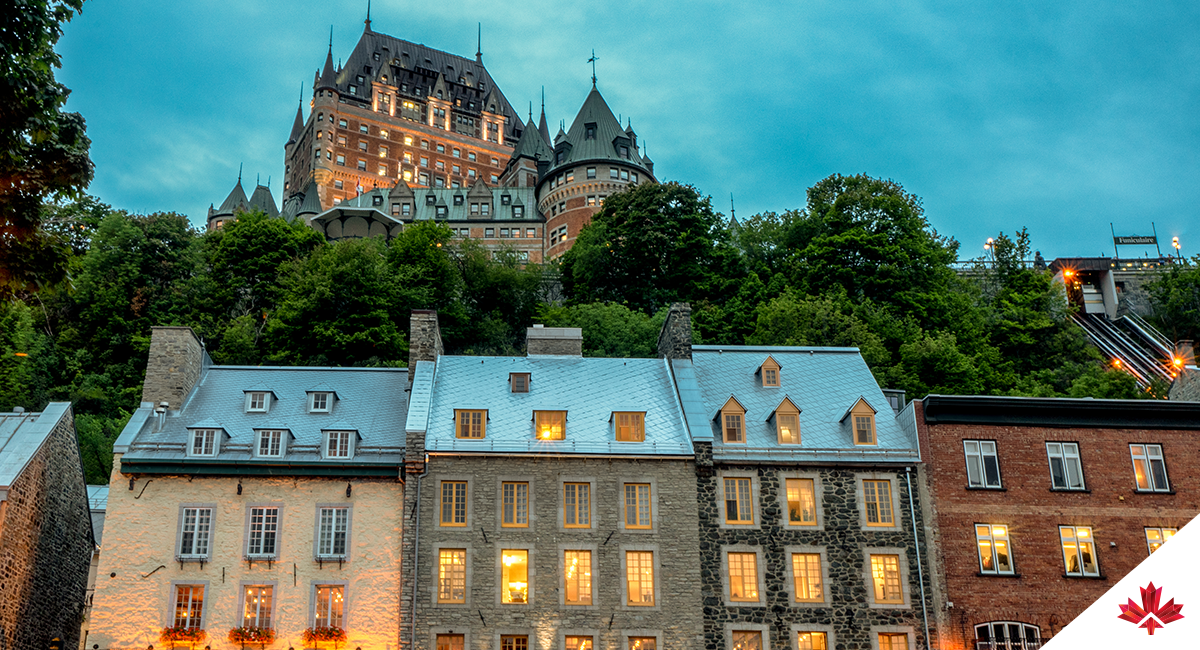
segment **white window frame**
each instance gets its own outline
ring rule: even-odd
[[[1134,470],[1136,491],[1143,492],[1171,492],[1170,483],[1165,464],[1165,457],[1160,444],[1142,443],[1131,443],[1129,446]],[[1143,468],[1143,475],[1145,478],[1146,488],[1137,483],[1138,467],[1140,463]],[[1163,486],[1158,485],[1159,481],[1154,470],[1156,463],[1161,470]]]
[[[1144,527],[1144,535],[1146,539],[1148,553],[1151,554],[1156,550],[1155,543],[1151,538],[1151,532],[1157,532],[1159,538],[1157,543],[1159,547],[1171,538],[1178,532],[1178,528],[1166,527]]]
[[[975,531],[977,553],[979,558],[979,570],[982,575],[1015,575],[1015,564],[1011,534],[1011,528],[1006,524],[975,523],[973,527]],[[1007,545],[1008,565],[1008,570],[999,568],[999,557],[996,548],[997,538]],[[988,547],[991,554],[992,569],[985,568],[982,542],[988,542]],[[981,534],[980,528],[986,528],[986,533]]]
[[[963,440],[968,487],[983,489],[1003,489],[1003,484],[999,464],[997,442],[993,440]],[[988,461],[989,457],[995,468],[995,481],[993,485],[990,481],[988,474]]]
[[[167,620],[169,626],[175,626],[178,604],[179,588],[184,587],[199,588],[201,596],[199,623],[191,624],[194,619],[189,618],[188,623],[185,627],[189,629],[203,629],[208,616],[208,606],[211,594],[210,593],[208,581],[172,581],[170,587],[170,600]]]
[[[270,391],[247,391],[245,399],[245,411],[248,413],[263,413],[268,412],[270,408],[272,395]],[[255,406],[256,396],[261,396],[262,400],[261,405]]]
[[[181,560],[208,561],[211,557],[212,553],[215,507],[209,504],[199,505],[184,504],[180,507],[179,518],[179,529],[176,542],[177,558]],[[195,520],[190,531],[192,536],[190,552],[184,553],[184,535],[189,532],[187,519],[189,512],[194,513]],[[207,510],[207,521],[203,535],[204,552],[198,552],[198,542],[201,538],[200,523],[200,513]]]
[[[281,458],[286,452],[288,431],[283,429],[262,429],[256,431],[256,438],[254,451],[256,457],[265,458]],[[278,441],[276,453],[264,453],[263,447],[266,442],[269,446],[268,435],[278,434]]]
[[[245,616],[246,610],[247,588],[270,589],[270,605],[265,607],[258,605],[255,620],[255,627],[275,627],[276,619],[276,606],[278,599],[277,581],[262,581],[258,582],[248,581],[242,581],[240,585],[238,602],[237,619],[239,626],[247,624]],[[267,625],[263,625],[264,613]]]
[[[354,430],[328,430],[323,432],[322,449],[322,456],[326,459],[334,459],[343,460],[353,458],[356,436]],[[335,440],[334,436],[343,437],[343,433],[345,438],[345,451],[344,455],[331,453],[331,447]],[[339,440],[336,451],[342,451],[341,446],[341,441]]]
[[[325,391],[314,391],[309,394],[309,413],[328,413],[332,411],[333,393]],[[317,401],[318,397],[323,398],[324,402],[324,407],[317,407]]]
[[[1099,577],[1101,574],[1098,560],[1097,545],[1091,526],[1085,526],[1059,525],[1060,537],[1059,544],[1064,562],[1064,575],[1068,577]],[[1075,540],[1076,552],[1080,554],[1079,561],[1079,570],[1074,572],[1069,571],[1070,566],[1066,548],[1062,538],[1062,532],[1068,529],[1072,531]],[[1088,539],[1085,543],[1091,546],[1092,561],[1094,566],[1094,571],[1087,571],[1083,562],[1080,535],[1080,530],[1086,530],[1087,534],[1082,536]]]
[[[347,505],[321,505],[317,507],[316,522],[315,558],[319,560],[344,560],[349,556],[351,525],[351,507]],[[341,537],[341,553],[337,552],[337,536],[340,531]],[[330,518],[326,528],[326,519],[327,514]]]
[[[205,428],[197,428],[195,429],[190,429],[191,434],[188,446],[188,455],[194,457],[212,457],[219,453],[220,435],[221,429]],[[210,447],[207,452],[202,451],[198,452],[196,449],[201,435],[212,438],[206,441],[208,445],[202,445],[202,450],[204,446]]]
[[[245,545],[245,558],[252,560],[273,560],[278,558],[280,554],[283,506],[274,502],[264,504],[252,504],[247,507]],[[274,548],[269,552],[263,551],[267,546],[268,532]],[[266,522],[269,510],[274,510],[275,522]],[[256,511],[261,511],[260,516],[265,517],[263,521],[256,525],[255,521]],[[255,533],[257,528],[260,534],[256,545]]]
[[[317,626],[318,615],[321,613],[318,609],[318,596],[319,590],[323,588],[334,589],[340,589],[342,598],[340,618],[339,625],[343,630],[347,629],[347,616],[349,609],[349,603],[347,598],[348,584],[343,581],[323,581],[321,582],[314,582],[312,586],[310,615],[309,618],[310,624],[315,627]],[[327,620],[325,625],[331,625],[332,621]],[[332,590],[331,592],[331,603],[332,601]],[[327,610],[326,615],[330,612]]]
[[[1047,441],[1046,445],[1048,464],[1051,476],[1051,488],[1055,490],[1086,490],[1086,483],[1084,479],[1078,442],[1071,442]],[[1056,459],[1062,464],[1063,476],[1065,485],[1061,486],[1054,484],[1054,463]],[[1078,486],[1071,485],[1071,477],[1072,461],[1078,476],[1079,482]]]

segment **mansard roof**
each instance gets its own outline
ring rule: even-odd
[[[248,202],[248,210],[252,210],[256,209],[260,210],[270,217],[278,217],[279,213],[271,193],[268,187],[259,184],[257,185]]]
[[[631,127],[628,132],[622,128],[598,90],[593,87],[568,131],[564,135],[561,131],[554,144],[556,155],[555,162],[547,176],[556,169],[586,161],[612,161],[640,168],[649,176],[653,176],[642,160]],[[621,147],[627,147],[628,156],[621,156]],[[594,128],[594,132],[589,133],[589,128]]]

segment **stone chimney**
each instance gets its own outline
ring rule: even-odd
[[[408,365],[411,383],[416,361],[436,361],[438,356],[445,354],[438,324],[437,310],[412,310],[410,318],[409,353]]]
[[[162,402],[167,402],[169,411],[182,409],[183,401],[198,381],[206,365],[207,356],[201,343],[190,327],[153,327],[141,402],[150,402],[156,407]]]
[[[536,324],[527,329],[527,356],[546,355],[582,357],[582,328],[546,328],[540,324]]]
[[[657,350],[659,358],[674,359],[692,359],[692,337],[691,308],[689,303],[673,303],[668,310],[667,316],[658,339]]]

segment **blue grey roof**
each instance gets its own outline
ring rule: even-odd
[[[202,460],[185,456],[191,428],[221,428],[227,434],[221,441],[218,454],[203,461],[234,461],[244,464],[276,465],[297,462],[321,462],[322,431],[331,428],[357,430],[358,438],[353,459],[333,461],[341,465],[398,465],[402,460],[405,438],[402,426],[407,412],[407,369],[212,366],[206,370],[180,410],[169,412],[161,429],[149,403],[143,404],[117,441],[114,451],[129,449],[122,461]],[[268,428],[287,429],[291,434],[283,458],[257,459],[252,455],[256,430]],[[307,392],[324,386],[337,393],[330,413],[309,413]],[[267,413],[248,413],[245,409],[245,392],[253,387],[274,393]]]
[[[5,499],[9,488],[47,440],[55,427],[66,414],[71,404],[64,402],[49,403],[43,413],[9,412],[0,413],[0,502]]]
[[[693,346],[692,366],[701,396],[704,422],[699,425],[689,417],[694,437],[713,436],[713,458],[721,460],[818,461],[829,462],[916,462],[919,458],[915,429],[907,430],[901,427],[880,388],[856,348],[724,346]],[[877,446],[855,446],[850,423],[842,418],[861,396],[875,410]],[[746,444],[724,444],[715,416],[731,396],[745,408]],[[786,395],[800,410],[801,445],[780,445],[771,415]],[[779,387],[763,387],[756,372],[769,355],[781,366]],[[677,378],[684,379],[678,372],[682,364],[676,363]]]
[[[109,492],[109,486],[105,485],[87,485],[87,490],[90,514],[91,516],[94,542],[97,546],[101,546],[105,520],[107,503]]]
[[[693,451],[665,359],[590,358],[536,355],[528,357],[486,357],[440,356],[434,372],[425,448],[430,452],[458,452],[691,456]],[[567,410],[564,441],[535,440],[532,419],[534,410]],[[616,411],[645,411],[645,442],[616,442],[611,415]],[[455,409],[487,409],[488,417],[484,440],[456,439],[454,427]],[[510,393],[509,373],[530,373],[529,393]],[[414,384],[414,401],[418,391]]]
[[[473,221],[477,222],[513,220],[513,206],[524,206],[521,222],[544,221],[537,210],[536,189],[531,187],[494,187],[483,185],[491,199],[490,216],[471,215],[469,211],[471,202],[479,203],[482,199],[468,194],[473,191],[480,192],[475,188],[429,188],[415,187],[406,192],[402,189],[381,187],[375,188],[358,196],[344,200],[330,209],[347,208],[372,208],[384,214],[390,213],[390,206],[393,201],[412,202],[412,216],[402,218],[405,222],[424,220]],[[446,207],[446,217],[436,217],[437,206]],[[459,195],[463,198],[458,206],[454,204],[454,195]],[[383,199],[380,205],[374,206],[374,199],[377,195]],[[505,194],[509,196],[509,205],[504,205],[502,199]],[[434,204],[428,204],[427,196],[434,196]]]

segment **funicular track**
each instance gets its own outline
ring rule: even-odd
[[[1134,376],[1140,386],[1147,389],[1156,378],[1170,383],[1174,379],[1170,369],[1173,356],[1173,347],[1164,336],[1140,317],[1129,314],[1110,322],[1103,314],[1077,314],[1071,317],[1082,327],[1094,345],[1122,369]]]

